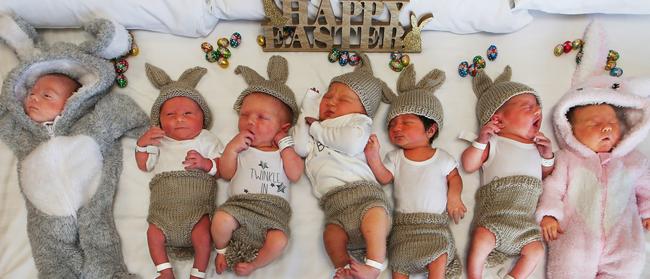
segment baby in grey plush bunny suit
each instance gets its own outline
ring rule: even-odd
[[[0,139],[7,144],[18,158],[18,171],[20,187],[25,198],[28,214],[27,231],[39,277],[56,278],[120,278],[131,277],[123,260],[120,241],[113,218],[113,202],[122,166],[122,150],[119,139],[126,135],[134,137],[146,124],[146,115],[129,97],[119,94],[108,94],[115,78],[113,67],[106,59],[120,56],[128,51],[131,42],[125,28],[106,20],[98,20],[84,26],[85,30],[95,35],[96,39],[77,46],[69,43],[57,43],[49,46],[40,41],[34,29],[21,19],[0,15],[0,26],[4,26],[0,38],[16,51],[21,61],[9,74],[4,82],[0,99]]]

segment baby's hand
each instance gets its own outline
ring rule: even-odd
[[[558,236],[558,233],[561,234],[565,232],[560,228],[559,222],[553,217],[549,216],[544,216],[540,223],[541,229],[542,229],[543,237],[545,241],[556,240]]]
[[[643,227],[647,230],[650,231],[650,218],[646,218],[642,220]]]
[[[366,157],[366,158],[373,157],[379,157],[380,145],[380,144],[376,136],[376,134],[372,134],[369,138],[368,142],[365,147],[364,149],[364,153]]]
[[[143,147],[151,145],[158,146],[159,146],[161,141],[165,134],[165,133],[160,127],[156,126],[152,126],[138,139],[137,144],[138,146]]]
[[[500,124],[497,120],[491,120],[491,121],[485,124],[480,130],[477,142],[482,143],[484,144],[488,142],[491,137],[499,132],[503,126],[504,125]]]
[[[314,122],[319,120],[318,119],[311,117],[305,117],[305,120],[308,125],[310,125]]]
[[[229,142],[225,148],[224,152],[228,151],[232,152],[239,153],[249,148],[252,143],[255,137],[253,133],[248,130],[243,130],[245,131],[241,131]]]
[[[553,156],[551,142],[542,132],[538,132],[536,136],[535,136],[533,140],[537,148],[539,153],[543,158],[548,159],[552,158]]]
[[[199,153],[195,150],[191,150],[187,152],[185,159],[182,163],[186,170],[192,170],[196,169],[201,170],[208,172],[212,167],[212,161],[204,157]]]
[[[448,200],[447,205],[447,211],[449,215],[453,220],[455,224],[459,223],[460,219],[464,218],[464,214],[468,211],[460,198],[456,199],[452,199]]]

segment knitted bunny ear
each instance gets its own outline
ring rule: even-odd
[[[392,90],[385,82],[381,81],[382,89],[382,102],[387,103],[393,103],[397,96],[395,94]]]
[[[489,88],[495,84],[498,83],[510,81],[512,75],[512,71],[509,65],[505,67],[503,72],[493,81],[487,74],[484,70],[479,70],[479,71],[472,81],[472,87],[474,92],[477,97],[479,97]]]
[[[145,63],[145,71],[147,76],[150,81],[156,88],[160,89],[166,85],[167,85],[173,82],[172,81],[170,77],[161,69],[148,63]]]
[[[607,43],[607,40],[605,32],[602,26],[599,22],[594,20],[586,27],[585,32],[583,36],[583,40],[585,43],[582,48],[583,55],[574,73],[572,81],[572,86],[574,87],[585,81],[589,78],[594,76],[603,75],[604,71],[603,70],[609,50]]]
[[[181,75],[178,80],[178,82],[182,82],[190,87],[195,88],[198,83],[203,76],[207,73],[207,69],[206,69],[202,67],[194,67],[184,71]]]
[[[288,65],[287,61],[283,56],[275,55],[270,58],[267,69],[269,80],[278,82],[282,83],[286,83],[288,78]]]
[[[504,71],[494,80],[494,84],[502,82],[506,82],[511,80],[512,74],[512,70],[510,66],[508,64],[504,69]]]
[[[444,82],[446,78],[446,73],[438,69],[434,69],[428,73],[417,83],[416,87],[419,88],[425,88],[432,91],[432,92],[438,89]]]
[[[20,60],[25,60],[29,57],[37,52],[36,46],[41,42],[40,38],[33,27],[21,18],[15,15],[11,16],[6,14],[0,14],[0,40],[7,44],[17,55]]]
[[[241,66],[237,66],[234,72],[242,76],[247,84],[253,84],[265,80],[262,76],[261,76],[254,70],[246,66],[245,66],[239,65]]]
[[[131,37],[125,28],[119,23],[105,19],[96,19],[82,26],[84,30],[94,35],[96,39],[83,42],[80,46],[82,50],[106,59],[116,58],[124,55],[130,50],[131,44]]]
[[[493,85],[493,81],[491,79],[484,70],[479,70],[475,77],[472,80],[472,88],[476,96],[479,97],[490,87]]]
[[[369,57],[364,53],[360,53],[361,61],[360,65],[356,66],[354,70],[355,72],[359,71],[360,72],[366,72],[371,75],[373,75],[373,72],[371,63]]]
[[[416,81],[415,72],[413,64],[410,64],[401,72],[398,78],[397,83],[397,91],[399,95],[402,92],[408,91],[414,89],[416,86]]]

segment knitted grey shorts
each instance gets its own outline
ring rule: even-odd
[[[232,268],[236,263],[253,261],[257,256],[258,251],[263,245],[266,238],[267,231],[272,229],[281,230],[289,237],[290,235],[289,223],[292,212],[289,202],[283,198],[268,194],[240,194],[231,197],[216,210],[226,212],[238,221],[240,227],[234,231],[226,252],[226,258],[229,268]]]
[[[492,232],[496,237],[496,250],[510,256],[519,255],[523,246],[534,241],[541,241],[541,234],[539,226],[535,221],[534,214],[542,189],[540,180],[536,178],[527,176],[513,176],[496,179],[490,183],[479,188],[476,194],[476,203],[473,227],[481,226]]]
[[[194,226],[200,219],[203,215],[210,215],[214,212],[215,206],[217,181],[211,176],[203,172],[195,171],[173,171],[161,173],[155,176],[150,183],[150,190],[151,190],[148,222],[155,225],[163,231],[167,242],[167,246],[176,247],[192,247],[191,238],[191,232]]]
[[[342,227],[349,237],[348,249],[353,251],[365,248],[365,242],[360,230],[361,221],[366,212],[370,209],[376,207],[384,208],[389,216],[389,221],[392,211],[392,206],[385,194],[380,185],[375,182],[365,181],[355,181],[331,190],[322,197],[320,201],[320,206],[325,213],[325,224],[334,224]]]
[[[446,278],[459,278],[462,272],[459,259],[456,253],[455,245],[453,236],[449,227],[449,217],[445,214],[423,213],[403,213],[395,212],[394,219],[394,223],[389,240],[388,249],[389,264],[392,271],[401,273],[406,275],[426,272],[429,264],[444,254],[447,253],[446,274]]]

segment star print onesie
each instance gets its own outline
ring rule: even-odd
[[[228,191],[229,198],[218,210],[225,211],[236,219],[241,227],[234,231],[226,253],[226,260],[230,268],[240,262],[250,262],[254,260],[263,244],[268,230],[272,229],[281,230],[289,237],[289,221],[292,213],[288,199],[290,182],[285,173],[280,151],[264,151],[251,147],[239,154],[237,160],[237,170],[230,183]]]

